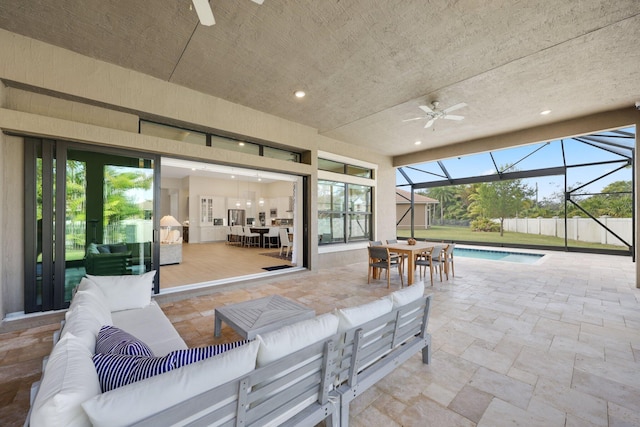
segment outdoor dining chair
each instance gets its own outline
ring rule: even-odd
[[[392,267],[397,267],[400,276],[402,288],[404,286],[403,279],[403,264],[397,260],[394,261],[387,248],[376,246],[368,246],[369,256],[368,281],[369,284],[370,282],[372,274],[376,269],[385,269],[387,277],[387,287],[390,288],[390,271]]]
[[[429,267],[430,273],[431,285],[433,286],[433,270],[438,268],[440,276],[440,282],[444,281],[442,275],[444,263],[444,257],[443,253],[444,245],[434,245],[431,249],[427,250],[417,257],[414,263],[415,267],[420,269],[420,277],[423,278],[423,270],[426,275],[426,267]]]
[[[444,270],[447,280],[449,279],[449,273],[451,270],[452,277],[455,277],[454,262],[454,252],[455,244],[451,242],[445,249],[443,255],[444,266]]]
[[[394,258],[394,257],[404,262],[406,255],[393,252],[390,252],[391,257]],[[387,245],[391,244],[395,244],[399,242],[398,241],[397,239],[390,239],[386,240]]]

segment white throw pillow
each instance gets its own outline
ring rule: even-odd
[[[93,353],[95,348],[96,338],[102,326],[113,324],[110,310],[106,305],[104,300],[99,299],[95,294],[89,291],[77,291],[73,298],[69,309],[65,315],[65,323],[60,336],[63,337],[69,333],[73,335],[83,342],[87,349]]]
[[[393,307],[392,299],[388,297],[384,297],[375,301],[358,306],[340,309],[336,309],[335,314],[338,316],[339,322],[338,332],[340,333],[370,321],[391,311]]]
[[[92,361],[92,353],[73,334],[68,334],[57,343],[48,359],[44,376],[32,408],[30,423],[31,427],[45,426],[50,427],[65,426],[90,426],[89,420],[82,408],[81,403],[101,393],[98,377]]]
[[[94,294],[96,297],[106,301],[106,297],[97,284],[86,277],[83,277],[77,287],[77,291],[83,291]]]
[[[104,294],[106,298],[111,311],[118,311],[132,309],[143,308],[150,304],[153,285],[153,280],[156,272],[155,270],[139,275],[105,276],[99,276],[87,275],[88,279],[97,284],[100,289]]]
[[[393,307],[394,309],[407,304],[416,300],[424,296],[424,282],[420,281],[413,284],[402,290],[396,291],[391,294],[393,302]]]
[[[82,407],[90,418],[92,424],[97,427],[113,427],[129,425],[133,423],[234,379],[245,375],[255,369],[256,357],[259,345],[256,340],[250,343],[225,352],[219,355],[190,364],[163,374],[154,376],[113,390],[102,394],[83,403]]]
[[[330,312],[316,317],[293,324],[285,326],[277,330],[256,336],[256,340],[260,342],[260,348],[258,352],[257,362],[258,368],[269,363],[317,342],[336,334],[338,326],[338,318]]]

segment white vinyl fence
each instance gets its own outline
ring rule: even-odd
[[[623,246],[627,245],[593,220],[589,218],[574,217],[567,219],[567,237],[569,240]],[[539,217],[537,218],[509,218],[504,220],[504,231],[553,236],[561,238],[565,238],[565,219],[560,217],[546,218]],[[605,216],[597,219],[605,225],[628,243],[632,243],[632,218],[613,218]]]

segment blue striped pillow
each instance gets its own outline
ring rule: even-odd
[[[174,368],[176,368],[205,359],[222,353],[250,342],[245,340],[237,341],[237,342],[221,344],[204,347],[191,348],[184,350],[177,350],[172,352],[167,356],[173,356],[175,365]]]
[[[169,355],[162,357],[154,357],[96,353],[92,358],[98,375],[102,392],[106,392],[125,385],[150,377],[170,371],[174,368],[173,358]]]
[[[95,353],[105,353],[128,355],[153,357],[154,355],[151,349],[143,342],[132,335],[114,326],[102,326],[99,332],[96,340]]]
[[[236,342],[174,351],[163,357],[150,357],[139,355],[132,355],[96,353],[93,357],[93,362],[96,368],[102,391],[104,392],[172,370],[216,355],[249,342],[250,341],[240,341]]]

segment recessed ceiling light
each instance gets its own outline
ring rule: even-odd
[[[301,90],[297,90],[294,94],[297,98],[302,98],[306,96],[306,94],[305,92]]]
[[[246,144],[243,142],[239,142],[238,146],[239,144],[239,146],[243,146]]]
[[[543,110],[545,111],[541,111],[540,114],[541,115],[547,115],[551,113],[551,110]]]
[[[234,179],[235,179],[235,175],[231,175],[231,178]]]
[[[423,142],[419,141],[416,141],[415,140],[414,145],[419,145]]]

